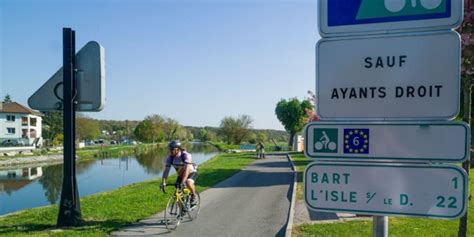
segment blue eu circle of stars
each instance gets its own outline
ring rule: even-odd
[[[344,129],[344,153],[359,154],[368,154],[369,152],[369,129]]]

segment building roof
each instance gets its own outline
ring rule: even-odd
[[[0,193],[3,192],[7,192],[7,193],[18,190],[26,186],[32,182],[32,180],[2,180],[4,181],[0,181]]]
[[[39,116],[41,115],[40,113],[22,105],[16,102],[0,102],[1,104],[0,109],[0,113],[14,113],[27,114],[31,114]]]

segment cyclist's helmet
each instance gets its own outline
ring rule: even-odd
[[[181,142],[178,140],[173,140],[175,141],[171,141],[168,145],[168,148],[171,149],[177,148],[181,149]]]

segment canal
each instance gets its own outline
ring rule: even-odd
[[[120,157],[109,157],[86,161],[77,163],[76,168],[77,178],[79,193],[81,197],[100,192],[112,190],[126,185],[151,179],[156,179],[161,177],[164,167],[164,163],[168,153],[165,148],[156,148],[136,154]],[[63,168],[62,164],[48,166],[20,168],[0,170],[0,215],[2,215],[25,209],[59,203],[62,185]],[[192,158],[194,163],[200,164],[208,160],[217,154],[217,150],[212,146],[201,144],[193,144],[188,147],[187,151],[192,154]],[[170,170],[174,173],[174,169]]]

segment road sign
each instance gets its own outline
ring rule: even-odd
[[[407,161],[432,161],[461,162],[468,159],[470,139],[470,128],[466,123],[449,121],[443,122],[372,122],[368,123],[346,122],[321,122],[311,123],[305,126],[305,153],[307,157],[319,159],[356,160],[384,160]]]
[[[76,99],[78,102],[77,111],[98,111],[102,110],[105,104],[105,72],[104,49],[97,42],[91,41],[86,44],[76,55],[77,83],[77,95]],[[43,111],[51,111],[62,110],[62,100],[63,92],[62,88],[63,82],[63,69],[62,67],[28,99],[28,104],[31,108]]]
[[[467,175],[461,167],[446,165],[436,165],[373,163],[314,162],[309,164],[305,169],[304,184],[304,192],[306,205],[311,209],[318,211],[358,213],[376,215],[390,215],[455,219],[460,217],[466,212],[467,192]]]
[[[463,16],[463,0],[363,0],[359,1],[339,0],[321,0],[319,3],[319,29],[320,33],[323,37],[363,34],[380,34],[400,32],[447,29],[457,28],[461,23]]]
[[[455,117],[459,111],[460,80],[460,38],[456,32],[442,32],[438,33],[408,34],[384,36],[329,39],[321,39],[316,46],[316,112],[323,119],[342,120],[447,120]]]

